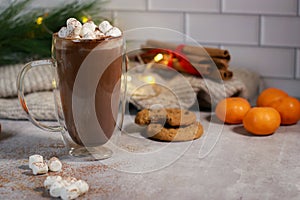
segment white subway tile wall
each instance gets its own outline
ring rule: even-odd
[[[259,36],[258,32],[259,28],[259,17],[257,16],[230,15],[214,14],[193,14],[187,14],[187,28],[186,33],[191,37],[200,42],[218,43],[220,44],[224,43],[229,44],[241,44],[258,45],[259,41]]]
[[[176,13],[172,12],[170,13],[166,12],[162,13],[158,12],[152,12],[130,11],[118,11],[116,15],[115,24],[117,26],[123,30],[127,31],[135,29],[140,29],[135,34],[131,34],[129,39],[144,40],[148,39],[152,37],[160,38],[163,40],[169,40],[173,41],[177,39],[177,32],[181,34],[185,32],[184,27],[184,13]],[[161,27],[160,28],[173,30],[172,35],[169,35],[167,31],[156,29],[152,29],[148,27]],[[146,28],[148,28],[149,32],[147,32]],[[142,28],[145,28],[143,33]]]
[[[172,29],[174,33],[178,32],[184,34],[194,39],[204,46],[214,46],[228,49],[232,55],[231,66],[251,69],[261,75],[265,87],[277,87],[286,90],[289,94],[300,98],[300,0],[183,0],[110,0],[104,7],[106,16],[111,17],[113,21],[125,31],[148,26],[165,28],[155,32],[151,32],[150,37],[163,40],[177,40],[181,42],[181,38],[175,34],[170,36],[164,32],[164,29]],[[46,0],[34,0],[34,7],[50,7],[60,2],[59,0],[53,0],[50,2]],[[132,34],[131,39],[141,40],[146,39],[147,35],[139,34]],[[13,0],[1,0],[0,7],[5,5]]]
[[[264,45],[276,46],[291,47],[296,47],[300,48],[300,17],[281,17],[275,16],[277,17],[269,16],[263,16],[262,19],[261,40],[261,44]]]
[[[144,0],[112,0],[107,2],[106,9],[115,10],[145,10],[147,6],[147,2]]]
[[[242,46],[224,46],[225,49],[230,49],[230,53],[234,56],[229,64],[233,67],[241,67],[249,69],[254,71],[258,73],[262,76],[276,78],[281,78],[294,79],[295,59],[295,53],[293,49],[287,48],[273,48]]]
[[[267,14],[288,15],[297,15],[297,8],[298,0],[224,0],[223,3],[223,12],[228,13],[240,13],[245,14],[243,13],[256,14]]]
[[[111,0],[115,5],[118,1],[120,5],[114,7],[115,17],[124,30],[128,30],[133,28],[149,26],[155,26],[173,29],[187,35],[197,41],[204,46],[214,46],[228,49],[232,55],[231,66],[246,68],[255,71],[261,75],[264,87],[277,87],[285,90],[291,95],[300,98],[300,0],[190,0],[141,0],[130,8],[121,0]],[[166,40],[175,38],[164,35],[156,39]],[[144,10],[140,10],[141,6],[137,7],[137,5],[145,5]],[[136,1],[130,0],[129,4]],[[153,33],[153,37],[158,36]],[[135,11],[139,8],[139,12]]]
[[[297,56],[296,61],[297,65],[296,66],[296,78],[300,80],[300,49],[297,49]]]
[[[199,12],[197,11],[204,12],[219,12],[220,8],[220,1],[218,0],[168,0],[152,0],[150,1],[149,2],[149,8],[150,10],[169,11],[173,11],[178,12],[179,10],[183,12],[183,11],[187,11],[194,12],[192,11]]]
[[[299,0],[298,1],[298,16],[300,16],[300,4]]]

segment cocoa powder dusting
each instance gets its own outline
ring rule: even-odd
[[[1,170],[0,181],[0,196],[6,194],[8,195],[14,191],[20,193],[33,195],[34,199],[41,197],[50,197],[48,191],[43,187],[43,183],[47,176],[59,175],[63,177],[73,177],[77,179],[81,179],[86,181],[90,186],[90,190],[85,194],[85,198],[92,198],[96,196],[107,196],[116,190],[118,187],[114,185],[109,183],[102,184],[108,180],[115,180],[118,178],[117,175],[111,175],[115,173],[109,173],[119,166],[118,163],[111,165],[105,165],[99,162],[95,161],[95,163],[91,162],[86,162],[78,163],[80,162],[68,163],[62,161],[63,166],[61,171],[57,172],[53,172],[49,171],[47,174],[39,175],[33,175],[31,170],[28,166],[28,160],[23,159],[21,160],[17,160],[3,165]],[[5,193],[2,193],[1,188],[5,191]]]

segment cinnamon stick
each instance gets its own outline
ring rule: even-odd
[[[213,64],[205,64],[191,63],[196,70],[202,75],[207,75],[211,73],[213,70],[214,72],[213,68],[214,68]]]
[[[193,63],[202,64],[208,64],[212,65],[214,64],[216,65],[218,69],[227,69],[228,67],[228,60],[214,57],[211,58],[206,56],[197,56],[188,54],[186,56],[189,61],[189,62]]]
[[[206,47],[204,47],[204,48],[211,57],[224,58],[222,59],[230,60],[230,58],[231,58],[228,50],[224,50],[216,48]]]
[[[182,49],[182,53],[187,54],[189,54],[201,56],[208,56],[222,58],[229,60],[230,60],[230,55],[228,51],[229,50],[224,50],[216,48],[204,47],[193,46],[189,45],[185,45]],[[145,45],[142,45],[142,48],[154,48],[169,49],[175,51],[178,47],[178,45],[176,44],[154,40],[147,40]]]
[[[212,58],[212,59],[215,64],[216,65],[218,69],[227,69],[229,67],[228,60],[215,57]]]
[[[199,56],[188,54],[186,55],[185,55],[187,60],[191,63],[193,64],[197,64],[199,67],[199,64],[208,65],[212,66],[210,67],[215,67],[215,66],[219,69],[226,69],[229,67],[228,60],[215,57],[203,56]],[[156,54],[157,53],[146,53],[141,55],[142,58],[145,63],[149,62],[153,59]]]
[[[233,76],[233,72],[229,70],[219,69],[221,70],[217,70],[211,71],[213,72],[204,76],[210,78],[217,80],[221,80],[219,79],[226,80],[230,80]]]
[[[199,72],[200,75],[207,75],[211,73],[212,69],[212,65],[208,64],[203,64],[191,63],[195,69]],[[177,59],[173,59],[173,63],[172,67],[178,71],[181,72],[187,73],[187,71],[182,67],[178,61],[175,60]]]
[[[216,58],[212,59],[209,57],[198,56],[192,55],[187,55],[187,58],[190,64],[201,74],[209,74],[214,70],[216,70],[216,66],[219,69],[227,69],[228,67],[228,63],[222,59]],[[145,53],[146,54],[142,54],[141,58],[145,64],[146,63],[147,63],[153,60],[153,59],[156,54],[154,52],[153,54]],[[174,68],[181,72],[186,72],[186,70],[182,67],[178,61],[179,60],[175,58],[172,60],[173,66]]]
[[[223,80],[228,80],[232,78],[233,74],[233,72],[226,69],[217,69],[213,66],[210,64],[203,64],[191,63],[199,73],[202,76],[213,79],[218,80],[222,79]],[[180,65],[180,63],[177,58],[173,58],[172,61],[173,65],[171,66],[179,72],[188,73],[184,67]],[[153,67],[168,69],[168,66],[164,65],[165,64],[153,63]]]

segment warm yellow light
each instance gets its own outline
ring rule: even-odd
[[[57,88],[57,84],[55,80],[52,80],[52,88],[56,89]]]
[[[89,21],[89,18],[85,16],[82,16],[81,19],[82,22],[85,23]]]
[[[154,57],[154,61],[157,62],[161,61],[163,58],[163,54],[160,53],[158,54]]]
[[[43,17],[39,17],[36,19],[36,23],[39,25],[41,25],[43,21]]]
[[[144,81],[148,83],[153,84],[155,83],[155,78],[154,77],[149,75],[150,76],[145,76],[144,79]]]

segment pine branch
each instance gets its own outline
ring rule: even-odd
[[[16,1],[6,8],[0,15],[0,27],[5,27],[5,31],[0,31],[0,65],[26,62],[30,60],[43,58],[51,56],[50,48],[51,50],[52,33],[58,31],[60,27],[65,26],[65,23],[68,18],[73,17],[80,19],[88,13],[92,12],[96,7],[96,3],[100,4],[99,0],[79,1],[69,3],[59,7],[51,9],[47,12],[40,10],[29,10],[25,7],[33,0],[24,0],[20,1]],[[36,21],[38,17],[42,17],[42,24],[37,24]],[[23,11],[27,9],[27,13]]]

